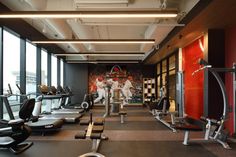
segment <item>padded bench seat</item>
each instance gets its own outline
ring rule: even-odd
[[[186,117],[184,118],[183,118],[181,123],[176,123],[174,127],[177,129],[181,130],[190,131],[203,131],[204,126],[205,128],[206,123],[201,120],[195,119],[190,117]]]
[[[75,135],[75,139],[85,139],[86,137],[86,132],[84,131],[80,131]]]
[[[90,138],[93,139],[101,139],[101,133],[91,133]]]
[[[94,123],[94,125],[104,125],[105,119],[103,118],[97,118],[93,121]],[[80,125],[89,125],[90,121],[90,119],[84,119],[80,121]]]
[[[192,131],[201,131],[203,130],[200,126],[192,124],[186,123],[181,123],[183,124],[179,124],[175,125],[175,129],[177,129],[185,131],[184,135],[184,139],[183,143],[184,145],[188,145],[189,136],[189,132]]]
[[[89,119],[82,119],[84,120],[80,120],[80,125],[89,125],[90,121]]]
[[[101,140],[107,140],[108,138],[104,136],[102,136],[103,130],[104,132],[104,127],[105,119],[103,118],[98,118],[93,121],[92,114],[91,112],[90,117],[90,119],[88,120],[85,119],[80,122],[81,125],[88,125],[85,130],[86,131],[82,131],[78,132],[75,136],[75,139],[83,139],[90,138],[92,141],[92,151],[88,153],[79,156],[82,157],[87,157],[92,156],[99,157],[103,157],[105,156],[97,152],[100,144]],[[91,122],[93,123],[90,123]]]
[[[103,118],[96,118],[94,121],[94,125],[104,125],[105,119]]]
[[[185,123],[187,124],[184,123],[182,124],[177,124],[176,123],[175,128],[180,130],[195,131],[201,131],[204,130],[200,127],[196,125]]]
[[[102,133],[104,129],[104,126],[102,125],[94,125],[92,129],[92,133]]]

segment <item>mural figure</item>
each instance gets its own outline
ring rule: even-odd
[[[143,93],[142,84],[142,78],[143,80],[142,74],[140,69],[135,66],[129,66],[125,65],[121,66],[117,65],[112,66],[110,65],[99,65],[93,66],[95,65],[90,65],[89,69],[89,92],[94,95],[94,102],[98,104],[100,101],[104,100],[105,96],[105,88],[103,87],[110,86],[111,86],[110,92],[111,94],[110,101],[112,102],[114,97],[118,95],[118,96],[122,95],[125,104],[133,104],[137,103],[139,104],[143,102],[142,99],[142,91]],[[118,92],[116,91],[120,91],[120,93]]]
[[[130,89],[133,88],[134,88],[131,82],[132,80],[133,82],[133,80],[132,76],[128,76],[127,80],[126,80],[122,89],[122,92],[125,98],[125,104],[128,104],[128,100],[130,100],[132,96],[132,93]]]
[[[110,90],[111,94],[111,98],[113,98],[114,94],[114,90],[119,89],[119,82],[117,77],[110,79],[107,80],[107,83],[111,85],[111,89]]]
[[[100,76],[100,78],[99,76],[96,80],[96,84],[98,96],[94,101],[94,103],[98,103],[99,102],[104,98],[105,98],[105,91],[104,86],[105,88],[104,78]]]

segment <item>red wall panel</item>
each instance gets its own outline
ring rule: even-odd
[[[198,59],[203,58],[203,52],[201,48],[201,44],[203,47],[203,37],[199,38],[201,39],[198,39],[192,43],[185,47],[184,47],[182,52],[183,60],[184,81],[184,95],[185,113],[189,116],[195,118],[200,118],[201,115],[202,117],[203,111],[203,81],[204,77],[203,72],[202,70],[194,75],[191,74],[200,67],[198,63]]]
[[[236,63],[236,30],[236,26],[225,30],[225,59],[226,67],[232,67],[233,63]],[[226,76],[226,88],[229,100],[229,106],[233,107],[233,86],[232,82],[233,80],[232,75],[229,73],[227,73]],[[229,119],[226,124],[226,126],[230,131],[231,133],[235,132],[234,127],[233,129],[234,120],[233,113],[229,113]]]

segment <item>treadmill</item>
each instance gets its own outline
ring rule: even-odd
[[[60,86],[59,85],[57,89],[61,92],[64,93],[68,94],[67,95],[62,102],[62,108],[67,109],[77,109],[81,108],[87,111],[92,108],[94,104],[93,97],[91,94],[85,94],[84,97],[83,101],[79,106],[75,104],[72,104],[71,102],[71,98],[73,95],[71,90],[67,85],[64,89]]]
[[[69,108],[63,107],[66,105],[63,105],[63,104],[70,95],[64,92],[61,92],[57,90],[54,86],[51,86],[49,90],[49,87],[46,88],[46,87],[39,86],[39,89],[42,94],[44,94],[43,97],[44,100],[49,100],[58,99],[59,101],[59,103],[58,108],[54,108],[51,112],[51,114],[83,114],[85,110],[86,109],[80,108],[82,107],[76,108]]]
[[[74,112],[69,111],[65,112],[67,111],[61,109],[57,110],[53,110],[49,112],[47,112],[41,113],[41,109],[43,100],[48,100],[59,99],[62,97],[59,95],[41,95],[36,98],[36,106],[34,112],[33,110],[33,115],[36,116],[43,116],[39,119],[56,119],[60,118],[64,119],[64,122],[67,123],[75,123],[79,122],[80,119],[83,115],[84,114],[78,111]]]
[[[34,117],[38,117],[40,120],[47,121],[52,121],[57,120],[59,119],[64,121],[62,122],[69,123],[75,123],[79,122],[79,120],[82,116],[83,115],[79,113],[69,114],[62,114],[58,115],[52,114],[52,112],[43,113],[42,115],[41,110],[43,100],[47,100],[47,99],[51,100],[55,99],[59,99],[62,97],[59,95],[41,95],[36,98],[35,106],[33,111],[33,115]],[[17,85],[18,88],[22,95],[23,94],[24,94],[19,85]],[[43,88],[45,88],[44,86]]]
[[[19,117],[25,121],[25,124],[29,126],[32,130],[32,132],[39,132],[43,134],[47,132],[55,131],[59,131],[61,128],[64,122],[64,120],[62,119],[49,119],[51,120],[34,119],[34,121],[31,120],[33,119],[24,119],[24,113],[21,113],[21,116],[19,113]],[[15,118],[9,102],[8,98],[12,96],[28,97],[26,95],[22,95],[12,94],[12,91],[9,87],[9,90],[11,94],[4,95],[0,95],[0,97],[3,101],[5,105],[5,107],[9,115],[10,120],[14,120]],[[28,99],[29,103],[33,105],[30,106],[34,107],[35,103],[35,99]]]

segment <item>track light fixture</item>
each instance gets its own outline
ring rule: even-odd
[[[153,39],[107,39],[109,40],[101,39],[83,39],[79,40],[73,39],[68,39],[62,40],[64,39],[60,39],[56,40],[38,40],[32,41],[32,43],[39,44],[64,44],[68,43],[73,44],[88,44],[86,43],[95,44],[154,44],[155,42],[155,40]]]
[[[145,53],[144,52],[136,53],[120,53],[122,52],[118,53],[104,53],[88,52],[82,52],[78,53],[54,53],[54,55],[59,56],[79,56],[83,55],[88,56],[138,56],[136,57],[140,56],[141,57],[145,55]]]
[[[64,19],[73,18],[173,18],[177,17],[177,11],[175,10],[168,10],[148,11],[142,11],[137,10],[139,11],[19,11],[5,12],[1,12],[0,17],[1,18],[47,18],[45,19],[54,18],[60,18]]]

